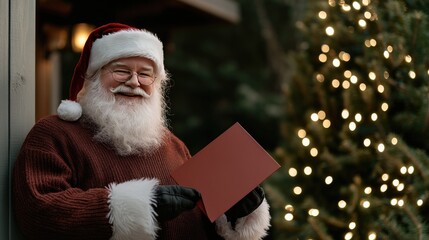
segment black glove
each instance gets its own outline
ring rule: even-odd
[[[232,223],[233,227],[234,226],[237,219],[246,216],[251,213],[257,208],[258,208],[263,201],[265,196],[263,189],[259,186],[258,186],[249,193],[233,206],[225,213],[226,216],[228,221]]]
[[[157,215],[158,221],[163,221],[170,220],[176,217],[185,211],[193,209],[195,207],[196,203],[201,197],[200,193],[194,189],[177,185],[160,185],[156,190],[155,196],[156,204],[154,208]]]

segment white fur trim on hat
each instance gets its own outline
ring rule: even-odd
[[[152,60],[155,64],[157,77],[163,80],[167,76],[164,68],[163,49],[163,43],[152,33],[145,30],[130,29],[116,32],[106,35],[99,39],[95,40],[92,46],[88,65],[87,74],[91,75],[100,68],[112,61],[120,58],[138,56],[144,57]]]
[[[232,227],[230,222],[227,222],[227,219],[225,215],[223,215],[215,221],[216,225],[216,232],[226,240],[259,240],[266,236],[268,230],[270,226],[270,221],[271,217],[269,211],[269,206],[265,198],[262,204],[258,208],[248,215],[244,217],[238,219],[235,226],[235,231]]]
[[[143,239],[148,240],[152,240],[156,239],[157,235],[156,233],[159,228],[155,215],[156,214],[152,206],[155,202],[155,189],[160,182],[156,179],[140,179],[138,180],[133,180],[117,184],[113,183],[108,186],[109,196],[108,202],[110,210],[108,214],[109,221],[113,226],[113,231],[112,240],[120,240],[124,239],[131,240],[139,240]]]
[[[82,110],[81,105],[77,102],[69,100],[62,100],[58,108],[57,109],[57,113],[60,118],[67,121],[74,121],[78,120],[81,116],[82,114]]]

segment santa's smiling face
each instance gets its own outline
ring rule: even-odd
[[[101,72],[101,79],[103,87],[115,94],[116,99],[124,98],[127,101],[132,101],[141,98],[148,98],[151,94],[153,90],[153,84],[155,80],[155,66],[152,60],[142,57],[129,57],[116,60],[102,67]],[[123,89],[130,89],[131,91],[127,92],[127,90],[120,90],[121,86],[127,86]]]
[[[115,60],[104,66],[100,70],[92,79],[85,80],[83,89],[79,92],[78,100],[82,107],[84,118],[96,124],[97,128],[95,138],[102,142],[109,143],[121,155],[137,154],[144,152],[151,152],[161,145],[165,129],[165,101],[164,101],[162,84],[156,81],[156,70],[153,62],[147,58],[139,57],[129,57]]]

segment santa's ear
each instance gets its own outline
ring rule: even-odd
[[[57,113],[59,117],[63,120],[68,121],[75,121],[79,119],[81,117],[82,113],[82,109],[81,105],[77,102],[69,100],[62,100],[58,108],[57,109]]]

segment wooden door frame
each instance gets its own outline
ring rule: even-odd
[[[36,0],[19,1],[11,0],[0,0],[0,116],[0,164],[0,239],[22,239],[14,223],[12,211],[10,180],[14,161],[21,146],[28,132],[34,124],[35,120],[35,22]]]

